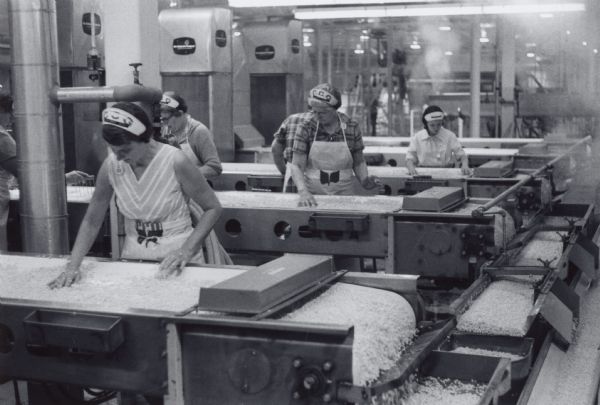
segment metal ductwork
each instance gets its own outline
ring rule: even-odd
[[[59,74],[56,17],[56,5],[54,0],[9,0],[9,21],[11,29],[11,72],[13,88],[15,127],[18,139],[20,196],[20,212],[24,252],[63,254],[69,252],[64,169],[64,158],[62,133],[59,126],[59,112],[58,107],[49,96],[51,89],[59,86]]]
[[[107,87],[60,88],[55,0],[9,0],[9,18],[11,37],[11,71],[13,88],[15,127],[18,140],[21,232],[24,252],[59,254],[69,253],[69,245],[65,182],[65,167],[62,132],[59,121],[59,103],[78,102],[139,101],[155,102],[161,99],[161,90],[134,85]]]

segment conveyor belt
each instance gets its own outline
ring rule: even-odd
[[[370,156],[374,156],[379,155],[383,156],[383,163],[392,166],[404,166],[408,147],[394,146],[390,147],[386,146],[366,146],[363,152],[366,158]],[[470,160],[476,159],[479,162],[495,159],[508,159],[517,154],[518,154],[518,149],[501,148],[463,148]]]
[[[411,176],[405,167],[377,166],[369,166],[369,174],[379,177],[383,185],[382,194],[389,195],[400,195],[413,194],[433,186],[443,186],[466,187],[467,196],[478,198],[492,198],[525,177],[525,174],[518,173],[509,177],[497,178],[479,178],[463,175],[460,169],[454,168],[418,168],[419,176]],[[223,163],[223,171],[221,175],[209,181],[215,190],[224,191],[269,191],[280,192],[283,187],[283,177],[272,163]],[[530,186],[524,187],[523,193],[527,197],[531,191],[535,198],[526,197],[519,200],[521,202],[529,201],[530,206],[540,200],[542,183],[547,180],[535,180]],[[356,181],[354,187],[356,195],[373,195],[374,191],[366,191]]]
[[[368,213],[384,213],[396,211],[400,209],[402,205],[402,197],[398,196],[394,197],[382,196],[338,196],[318,195],[314,197],[318,203],[317,207],[298,207],[298,195],[289,193],[263,193],[227,191],[217,192],[218,199],[224,207],[231,208],[284,209],[291,209],[301,211],[315,211],[315,209],[321,211],[352,211]]]
[[[365,157],[383,156],[383,162],[393,166],[403,166],[405,163],[405,156],[408,147],[394,146],[366,146],[364,150]],[[503,158],[506,159],[518,154],[518,149],[506,148],[472,148],[468,147],[463,149],[470,159],[475,159],[484,161]],[[236,151],[236,159],[238,162],[259,163],[273,163],[271,147],[255,147],[251,148],[241,149]]]
[[[545,140],[541,138],[477,138],[463,137],[458,139],[463,147],[480,148],[517,148],[523,145],[534,143],[541,143]],[[363,137],[364,146],[408,146],[410,142],[410,137],[376,137],[367,136]]]

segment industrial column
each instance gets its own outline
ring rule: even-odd
[[[49,95],[51,90],[59,85],[59,77],[56,14],[56,5],[54,0],[33,0],[29,1],[9,0],[9,18],[11,30],[11,54],[12,58],[11,73],[13,88],[15,127],[18,140],[19,161],[20,199],[19,208],[24,252],[39,253],[64,254],[69,251],[64,170],[65,166],[62,133],[59,126],[59,114],[58,105],[54,103]]]
[[[515,129],[513,125],[515,120],[515,79],[516,71],[515,66],[516,60],[514,31],[513,24],[509,17],[503,17],[498,20],[501,25],[500,34],[501,62],[501,128],[500,137],[514,137]]]

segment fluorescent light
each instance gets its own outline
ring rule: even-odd
[[[480,43],[489,43],[490,41],[490,39],[486,37],[480,37]]]
[[[445,54],[447,56],[452,56],[453,54],[453,52],[451,51],[445,51],[444,55]]]
[[[348,0],[261,0],[259,5],[256,0],[229,0],[228,2],[230,7],[237,8],[249,8],[272,7],[299,6],[332,6],[347,5],[352,2]],[[355,2],[362,5],[392,3],[410,3],[415,1],[413,0],[363,0]],[[426,0],[423,2],[429,2],[436,3],[440,0]]]
[[[366,18],[397,17],[432,16],[475,15],[514,14],[536,14],[548,12],[568,12],[585,11],[585,3],[553,3],[541,4],[529,3],[527,4],[495,5],[472,5],[442,6],[421,6],[417,7],[397,5],[381,6],[330,7],[312,8],[297,8],[294,13],[296,19],[343,19]]]
[[[451,31],[451,27],[449,26],[440,26],[439,25],[438,30],[443,31]]]
[[[540,18],[552,18],[555,16],[551,13],[541,13],[540,16]]]
[[[531,52],[527,52],[526,55],[527,57],[531,58],[535,57],[535,53]]]
[[[414,42],[410,44],[410,48],[414,50],[418,50],[422,48],[421,47],[418,43]]]
[[[362,49],[356,49],[355,48],[354,53],[359,55],[364,54],[364,50]]]

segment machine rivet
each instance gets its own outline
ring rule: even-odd
[[[323,371],[327,372],[331,370],[333,368],[333,364],[331,362],[327,361],[323,363],[322,367]]]
[[[322,398],[323,402],[328,403],[329,401],[330,403],[332,399],[331,394],[327,393],[325,394],[324,394]]]
[[[292,395],[294,399],[298,400],[299,398],[300,400],[301,396],[299,392],[295,391]]]
[[[302,364],[302,362],[300,358],[297,358],[293,360],[292,364],[294,368],[300,368]]]

